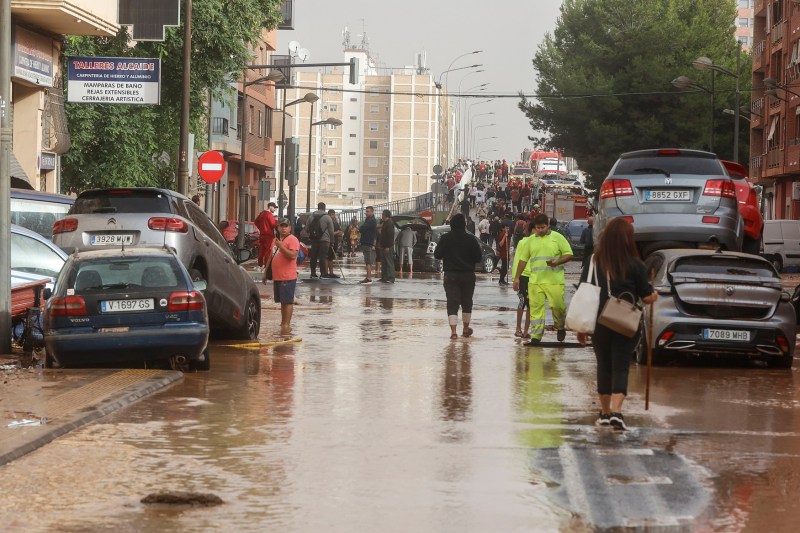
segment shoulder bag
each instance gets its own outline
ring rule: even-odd
[[[570,303],[566,318],[566,325],[569,329],[578,333],[589,334],[593,334],[597,320],[601,288],[597,285],[593,284],[593,280],[597,280],[596,271],[596,267],[594,263],[594,258],[592,255],[590,259],[588,278],[587,281],[580,284]]]
[[[607,282],[609,298],[604,307],[597,320],[598,323],[615,332],[630,338],[634,337],[639,328],[642,312],[640,308],[636,306],[635,296],[629,292],[622,293],[619,297],[611,294],[611,289],[610,278],[607,273]],[[630,302],[623,298],[626,294],[632,300]]]

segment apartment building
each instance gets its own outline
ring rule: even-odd
[[[295,69],[295,88],[288,90],[287,99],[290,103],[301,99],[310,91],[320,98],[313,105],[303,101],[291,109],[293,128],[299,142],[299,156],[296,212],[304,212],[307,202],[313,210],[321,200],[330,206],[349,207],[413,197],[430,191],[432,169],[448,152],[441,143],[443,122],[440,116],[440,107],[448,98],[440,96],[431,74],[418,66],[390,71],[377,68],[366,50],[358,48],[346,48],[343,63],[356,56],[361,70],[357,85],[350,84],[348,69],[339,68],[326,72],[312,72]],[[334,117],[342,121],[342,126],[312,125]]]
[[[738,41],[742,46],[742,50],[749,51],[753,44],[754,7],[755,0],[735,0],[737,4],[737,17],[735,25],[735,34]]]
[[[59,155],[69,150],[71,143],[64,111],[64,96],[60,60],[62,35],[75,35],[114,36],[118,30],[117,2],[100,2],[93,0],[72,0],[68,2],[57,2],[42,0],[11,0],[11,68],[12,98],[10,109],[12,120],[11,186],[59,192],[58,173]]]
[[[268,69],[248,69],[246,81],[248,85],[244,91],[243,73],[239,75],[239,81],[230,85],[230,97],[211,100],[210,148],[223,154],[226,160],[226,173],[218,183],[208,189],[206,210],[215,220],[238,219],[240,202],[244,202],[245,220],[252,220],[265,206],[265,190],[276,191],[274,169],[276,158],[276,145],[281,137],[275,135],[275,109],[276,93],[275,84],[270,81],[257,81],[269,74]],[[272,57],[275,51],[276,31],[264,31],[260,40],[252,47],[253,55],[251,65],[267,65],[272,63]],[[246,137],[244,177],[241,170],[241,158],[242,135]]]
[[[764,187],[765,213],[768,219],[800,219],[800,4],[790,0],[754,0],[754,36],[752,72],[751,137],[750,174],[754,181]]]

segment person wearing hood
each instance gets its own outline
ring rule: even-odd
[[[451,339],[457,339],[458,311],[461,307],[463,327],[462,333],[463,337],[469,337],[473,334],[473,330],[470,326],[476,277],[475,272],[475,265],[481,261],[482,253],[478,240],[466,232],[466,218],[460,213],[453,216],[450,222],[451,231],[442,236],[434,252],[434,257],[443,262],[444,279],[443,283],[446,295],[448,321],[451,332]]]

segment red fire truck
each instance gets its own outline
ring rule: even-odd
[[[576,219],[587,219],[589,214],[588,196],[583,186],[578,181],[565,181],[549,179],[541,179],[538,184],[538,192],[540,200],[539,212],[546,214],[550,217],[555,218],[560,222],[566,222]]]

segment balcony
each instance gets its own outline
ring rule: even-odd
[[[770,148],[767,154],[767,169],[775,169],[780,166],[781,160],[781,154],[782,150],[779,148]]]
[[[764,67],[766,63],[766,40],[761,40],[754,44],[752,50],[752,71],[757,72],[761,71]]]
[[[785,21],[782,21],[775,24],[772,28],[770,34],[771,41],[773,48],[780,44],[784,36],[786,25]]]
[[[229,122],[227,118],[215,117],[212,120],[211,131],[212,135],[229,136]]]
[[[758,128],[763,126],[764,116],[764,98],[762,97],[756,99],[752,101],[751,106],[751,112],[750,116],[751,122],[751,128]]]
[[[755,0],[754,5],[754,15],[757,16],[761,14],[764,9],[766,5],[766,0]]]
[[[11,14],[18,19],[39,28],[58,35],[88,35],[108,37],[116,35],[119,27],[116,22],[118,19],[117,2],[99,2],[95,0],[48,1],[44,0],[35,1],[11,0]]]

